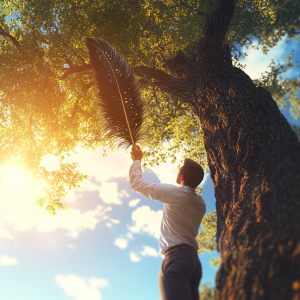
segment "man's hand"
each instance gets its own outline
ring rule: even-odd
[[[131,157],[134,161],[137,160],[141,160],[143,156],[143,153],[139,146],[135,145],[133,145],[131,151]]]

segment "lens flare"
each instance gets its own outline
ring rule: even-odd
[[[33,179],[29,171],[26,170],[26,169],[16,165],[12,165],[6,166],[0,165],[0,198],[2,203],[7,203],[13,201],[32,202],[45,193],[45,183],[41,181],[39,182]]]
[[[24,170],[15,166],[14,166],[10,168],[7,168],[6,173],[7,171],[7,176],[8,182],[11,188],[16,188],[20,187],[24,185],[26,181],[25,172]]]

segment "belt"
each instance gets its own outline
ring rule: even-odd
[[[194,249],[195,248],[191,246],[186,244],[181,244],[183,245],[176,246],[169,249],[164,253],[166,255],[170,253],[174,252],[178,250],[186,248],[190,248]]]

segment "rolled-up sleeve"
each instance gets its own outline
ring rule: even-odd
[[[154,184],[147,182],[144,181],[142,175],[141,165],[141,161],[139,160],[135,160],[137,161],[134,161],[130,168],[129,172],[129,176],[130,186],[132,190],[139,193],[144,196],[153,200],[157,200],[166,203],[168,198],[170,197],[170,193],[171,191],[168,192],[169,189],[167,184]]]

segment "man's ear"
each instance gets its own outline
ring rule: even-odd
[[[180,175],[180,180],[184,180],[184,176],[182,175]]]

